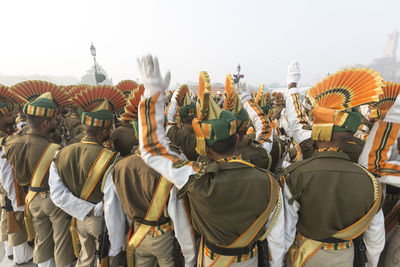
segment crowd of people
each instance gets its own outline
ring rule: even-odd
[[[222,95],[213,95],[208,72],[200,71],[198,92],[194,94],[186,84],[169,91],[170,72],[162,78],[158,59],[149,55],[137,60],[142,84],[127,79],[115,86],[103,85],[93,86],[85,85],[59,86],[43,81],[25,81],[9,87],[0,85],[0,169],[1,239],[5,244],[7,257],[17,265],[32,261],[39,266],[188,266],[400,266],[400,234],[399,229],[400,201],[400,139],[400,84],[384,80],[376,71],[364,68],[342,70],[327,77],[302,95],[297,86],[301,76],[299,64],[293,61],[288,68],[287,80],[288,88],[285,93],[266,93],[263,84],[255,95],[243,81],[235,81],[229,73],[225,79],[225,90]]]

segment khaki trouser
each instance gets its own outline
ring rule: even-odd
[[[174,236],[171,231],[159,236],[153,236],[151,233],[146,235],[146,236],[138,247],[135,251],[135,266],[146,267],[157,267],[157,262],[160,267],[174,267],[174,261],[172,257]]]
[[[37,264],[45,262],[54,257],[55,259],[56,266],[64,266],[72,263],[75,258],[73,252],[72,239],[69,230],[70,224],[70,220],[67,219],[68,215],[54,204],[50,198],[50,193],[42,192],[44,193],[38,193],[31,202],[29,206],[29,210],[32,215],[33,226],[36,234],[35,239],[34,255],[33,262]]]
[[[310,258],[303,267],[318,267],[322,266],[331,267],[329,266],[336,267],[353,267],[354,253],[354,247],[349,247],[351,248],[340,250],[323,250],[321,249]]]
[[[24,212],[22,211],[15,211],[14,214],[16,219],[20,225],[21,226],[21,230],[17,232],[9,234],[8,233],[8,238],[9,246],[14,247],[15,247],[27,241],[27,234],[24,221]]]
[[[389,267],[400,266],[400,228],[398,228],[396,232],[394,234],[389,242],[385,260],[385,267]]]
[[[75,267],[92,267],[94,264],[96,259],[95,252],[98,245],[98,238],[101,232],[102,217],[98,216],[89,216],[82,222],[77,219],[77,232],[80,240],[81,248],[78,260]]]
[[[354,247],[349,247],[351,248],[340,250],[325,250],[319,249],[304,265],[304,267],[322,267],[320,266],[329,267],[353,267],[354,255]],[[285,267],[291,267],[290,262],[289,253],[287,253],[285,259]]]
[[[228,266],[233,267],[257,267],[258,265],[258,255],[255,255],[255,256],[247,260],[242,262],[238,262],[232,263]],[[211,265],[213,261],[213,260],[204,254],[203,255],[203,266],[206,267]]]
[[[1,208],[0,219],[0,241],[6,241],[8,240],[7,229],[7,213],[5,209]],[[0,193],[0,207],[4,207],[5,205],[5,197],[7,196]]]

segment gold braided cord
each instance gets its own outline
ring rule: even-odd
[[[281,210],[281,205],[282,205],[280,196],[278,196],[277,204],[275,212],[271,220],[271,222],[268,227],[266,231],[259,239],[261,241],[268,237],[271,232],[273,227],[276,223]]]

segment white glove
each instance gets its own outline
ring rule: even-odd
[[[171,76],[169,70],[165,75],[164,80],[161,76],[158,58],[151,55],[145,55],[140,61],[139,57],[137,60],[139,72],[145,88],[144,95],[145,98],[148,98],[158,93],[164,92],[168,87],[170,82]]]
[[[294,83],[298,83],[298,80],[299,82],[301,76],[300,75],[300,70],[299,63],[295,61],[294,61],[290,63],[288,67],[287,80],[287,84]]]
[[[100,201],[100,202],[96,204],[93,210],[93,215],[96,216],[102,216],[103,214],[103,201]]]
[[[251,95],[250,90],[249,90],[246,82],[239,82],[238,87],[238,91],[241,102],[242,103],[246,102],[246,101],[251,99]]]

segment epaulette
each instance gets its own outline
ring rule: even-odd
[[[285,169],[288,174],[292,172],[299,167],[309,162],[314,160],[316,158],[311,157],[310,158],[303,160],[297,161],[293,163]]]
[[[283,187],[283,185],[281,179],[278,178],[280,177],[278,177],[273,173],[266,169],[260,168],[256,166],[255,167],[256,169],[268,174],[272,176],[279,184],[282,189]]]
[[[252,140],[250,144],[251,146],[255,147],[259,148],[257,147],[262,147],[262,145],[259,141],[255,140]]]
[[[178,146],[175,145],[170,142],[169,141],[169,146],[173,152],[177,153],[178,154],[183,154],[183,153],[182,149]]]

